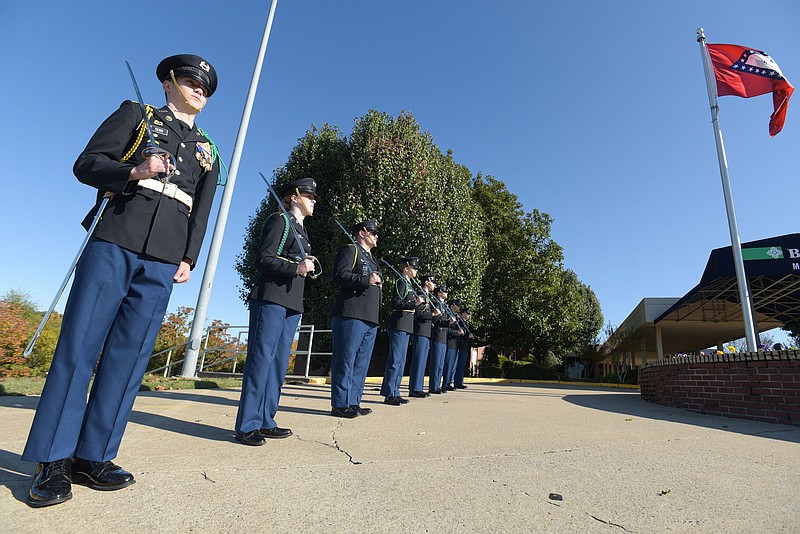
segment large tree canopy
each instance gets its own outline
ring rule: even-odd
[[[595,295],[570,271],[563,269],[561,247],[550,239],[551,217],[536,210],[526,213],[517,199],[500,180],[473,176],[468,168],[454,161],[451,152],[443,153],[409,112],[395,118],[373,110],[356,121],[349,138],[332,126],[313,127],[297,143],[286,163],[274,172],[275,185],[310,175],[317,181],[319,198],[313,218],[305,220],[312,245],[312,254],[319,258],[325,271],[330,270],[336,250],[349,241],[333,220],[338,220],[347,228],[365,218],[377,219],[382,236],[374,253],[395,266],[403,255],[420,256],[423,272],[433,272],[451,288],[450,298],[459,298],[473,309],[473,328],[482,340],[539,355],[574,347],[596,334]],[[252,264],[264,222],[278,207],[267,194],[251,220],[245,236],[245,248],[235,264],[243,279],[243,300],[258,274]],[[319,278],[306,283],[304,323],[327,327],[336,290],[329,271]],[[384,317],[389,311],[389,298],[384,298]],[[394,274],[384,269],[384,279],[392,279]]]
[[[480,283],[485,263],[485,245],[482,239],[482,222],[475,215],[477,207],[471,195],[471,174],[466,167],[456,164],[450,155],[443,154],[410,114],[404,113],[396,118],[373,110],[356,121],[351,137],[346,138],[335,128],[325,125],[320,129],[312,128],[299,141],[286,164],[275,172],[275,183],[279,184],[305,176],[314,177],[318,184],[319,201],[312,219],[306,223],[312,245],[312,253],[320,259],[324,269],[330,269],[337,248],[349,242],[334,220],[339,220],[346,229],[362,219],[377,219],[381,235],[375,254],[396,266],[400,258],[411,255],[420,257],[423,272],[434,272],[452,288],[451,294],[474,306],[478,304]],[[265,198],[250,223],[245,238],[245,249],[235,264],[244,281],[243,298],[257,276],[253,262],[264,220],[278,208],[273,199]],[[306,284],[304,322],[328,326],[336,289],[328,272],[316,280]],[[384,271],[384,279],[391,280],[395,275],[387,267]],[[388,313],[389,297],[384,302]],[[387,295],[390,284],[384,284]]]
[[[536,210],[527,214],[515,195],[508,190],[503,182],[492,177],[478,175],[473,188],[473,195],[480,206],[485,226],[485,239],[489,253],[488,264],[482,283],[483,323],[485,336],[494,343],[532,355],[543,361],[548,354],[559,356],[582,345],[585,339],[592,339],[602,326],[602,315],[595,317],[600,311],[594,293],[579,281],[573,272],[564,269],[562,248],[550,238],[551,216]]]

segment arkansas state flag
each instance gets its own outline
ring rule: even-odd
[[[787,80],[774,60],[765,52],[741,46],[728,44],[708,44],[707,46],[713,67],[719,96],[732,95],[747,98],[769,93],[773,94],[774,111],[770,118],[769,132],[771,136],[777,135],[783,127],[789,100],[794,88]]]

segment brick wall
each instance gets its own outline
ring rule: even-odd
[[[638,377],[642,399],[655,403],[701,413],[800,426],[800,351],[763,351],[759,353],[730,354],[707,356],[685,356],[669,358],[651,363],[639,370]]]

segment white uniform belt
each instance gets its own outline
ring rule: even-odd
[[[191,213],[193,201],[192,197],[178,188],[176,184],[169,182],[164,182],[151,178],[149,179],[139,180],[138,185],[144,188],[158,192],[169,198],[173,198],[187,207]]]

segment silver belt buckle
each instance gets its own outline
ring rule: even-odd
[[[174,199],[177,193],[178,188],[176,184],[169,182],[164,182],[163,185],[162,194],[170,198]]]

